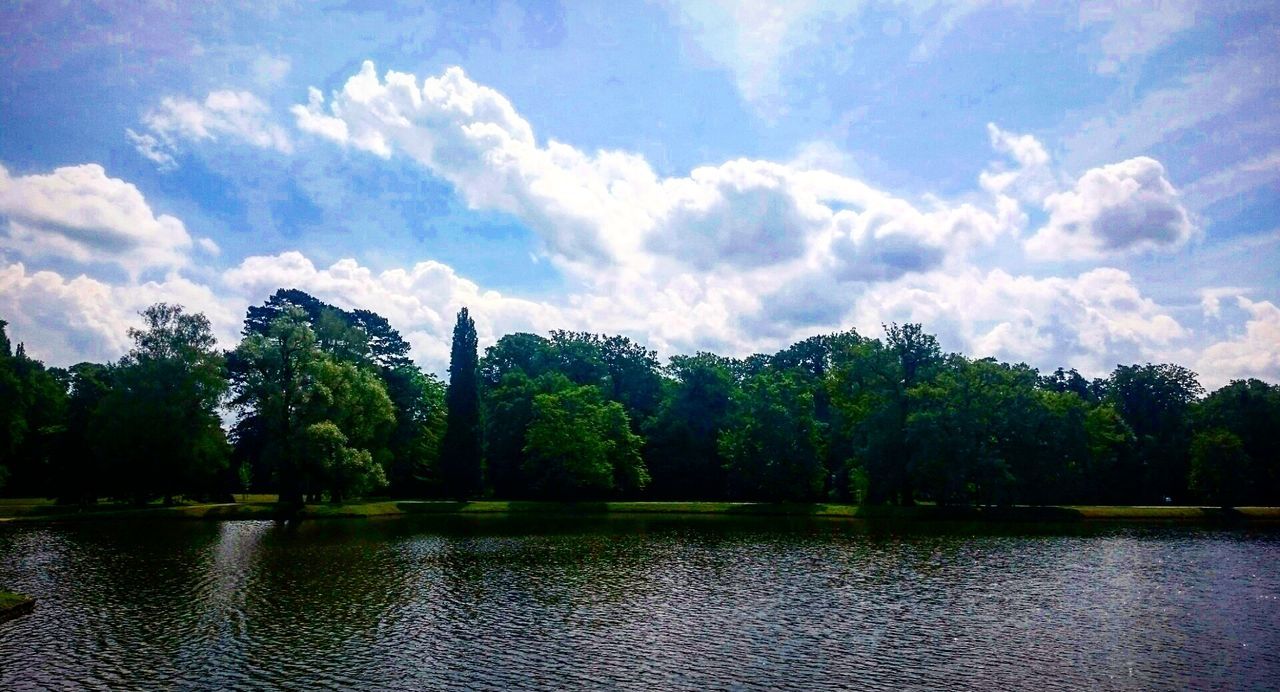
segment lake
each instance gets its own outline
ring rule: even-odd
[[[535,688],[698,689],[1263,689],[1280,682],[1280,532],[1149,526],[918,525],[912,529],[813,519],[643,518],[431,518],[377,521],[100,523],[0,526],[0,585],[39,598],[35,614],[0,625],[0,689],[530,689]]]

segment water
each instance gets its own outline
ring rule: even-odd
[[[876,530],[855,522],[756,520],[565,520],[552,524],[492,519],[317,522],[294,526],[260,522],[0,526],[0,583],[40,598],[35,614],[0,626],[0,689],[519,689],[523,688],[654,689],[1265,689],[1280,683],[1280,533],[1129,526],[1024,533],[1006,526],[996,535],[961,526],[935,528],[926,533]]]

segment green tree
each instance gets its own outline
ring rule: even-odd
[[[388,441],[393,460],[387,475],[392,493],[401,497],[423,497],[439,485],[439,451],[445,428],[445,387],[435,375],[424,373],[415,365],[407,364],[383,370],[383,377],[395,411],[395,425]]]
[[[1191,431],[1190,407],[1204,392],[1194,372],[1180,366],[1167,364],[1118,366],[1107,383],[1108,397],[1133,431],[1136,437],[1135,450],[1130,465],[1122,470],[1117,479],[1130,502],[1163,502],[1166,497],[1178,502],[1187,499],[1188,453]]]
[[[737,386],[729,360],[704,351],[691,356],[673,356],[666,368],[673,380],[666,388],[656,415],[647,427],[646,464],[653,478],[649,490],[652,496],[664,499],[704,500],[724,498],[727,492],[724,462],[719,453],[718,437],[730,423],[731,404]]]
[[[99,497],[113,493],[101,449],[92,436],[92,425],[102,403],[112,392],[116,378],[113,366],[84,362],[70,368],[71,379],[64,433],[54,466],[55,474],[60,480],[53,488],[60,503],[84,505],[96,502]]]
[[[1230,432],[1240,440],[1243,453],[1250,459],[1247,501],[1268,505],[1280,502],[1280,424],[1280,386],[1266,383],[1256,379],[1234,381],[1210,394],[1196,405],[1192,413],[1193,426],[1199,431],[1222,430]]]
[[[561,499],[597,498],[617,492],[626,493],[641,490],[648,483],[648,475],[640,455],[641,439],[631,431],[625,410],[619,403],[605,400],[597,386],[586,385],[567,388],[555,393],[539,394],[533,398],[531,419],[526,433],[525,458],[522,470],[534,489],[545,496]]]
[[[332,421],[325,420],[306,427],[303,438],[307,457],[315,467],[314,472],[322,485],[328,489],[331,502],[341,502],[352,496],[357,496],[386,485],[386,478],[381,465],[375,462],[372,454],[366,449],[351,447],[349,437]]]
[[[747,380],[735,394],[730,421],[719,438],[719,452],[724,460],[731,494],[739,498],[777,501],[806,501],[818,499],[822,493],[824,477],[822,439],[814,408],[814,394],[795,371],[766,370]]]
[[[1120,503],[1128,501],[1127,496],[1120,495],[1118,491],[1123,487],[1120,479],[1124,469],[1132,466],[1125,461],[1133,452],[1135,437],[1131,429],[1112,403],[1100,403],[1087,411],[1084,423],[1085,432],[1089,453],[1089,464],[1084,474],[1081,500],[1090,503]]]
[[[298,439],[308,423],[304,416],[310,392],[316,381],[316,365],[322,356],[302,308],[292,307],[277,315],[264,334],[246,328],[246,336],[230,357],[235,395],[232,401],[244,414],[237,429],[243,435],[253,435],[278,487],[281,504],[300,507],[304,502],[303,453]]]
[[[209,321],[202,313],[186,313],[181,306],[159,303],[143,310],[144,329],[129,329],[134,346],[117,367],[114,385],[98,408],[95,436],[111,451],[115,475],[126,484],[120,492],[138,502],[160,495],[168,505],[178,493],[191,492],[207,495],[218,491],[216,482],[227,463],[229,451],[218,412],[227,388],[224,356],[218,351]]]
[[[1190,453],[1189,487],[1206,499],[1214,501],[1224,508],[1229,508],[1239,503],[1241,499],[1247,496],[1249,458],[1239,437],[1225,429],[1216,428],[1197,432],[1191,440]]]
[[[466,499],[479,493],[482,488],[482,450],[478,385],[478,342],[474,322],[465,307],[458,314],[453,334],[450,365],[450,380],[446,395],[446,427],[441,450],[441,476],[445,493],[452,498]]]
[[[835,455],[843,458],[846,477],[856,480],[861,501],[877,504],[888,500],[909,484],[906,477],[908,470],[902,424],[905,403],[898,355],[878,340],[871,339],[846,345],[825,380],[834,414],[833,420]],[[851,493],[856,489],[851,485],[847,491]]]

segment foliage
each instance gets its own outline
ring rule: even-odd
[[[455,325],[448,386],[409,361],[407,342],[376,312],[340,309],[297,290],[281,290],[247,312],[241,343],[227,355],[216,350],[207,319],[161,303],[143,312],[145,326],[128,334],[135,345],[121,362],[49,369],[0,331],[0,486],[6,494],[44,494],[80,506],[109,495],[138,501],[179,495],[225,497],[234,490],[275,493],[288,505],[388,491],[398,497],[493,495],[505,499],[718,499],[963,505],[1210,502],[1225,506],[1280,503],[1280,388],[1258,380],[1238,380],[1206,396],[1192,371],[1170,364],[1120,365],[1109,377],[1090,380],[1071,368],[1042,375],[1026,365],[948,355],[919,324],[886,325],[884,339],[865,338],[853,331],[809,337],[775,353],[728,359],[711,353],[672,356],[663,367],[654,352],[626,337],[567,331],[503,336],[478,360],[476,326],[464,308]],[[220,422],[228,403],[239,414],[226,439]]]
[[[450,497],[464,499],[478,495],[482,489],[482,452],[478,382],[479,376],[477,347],[478,343],[474,322],[465,307],[458,314],[453,333],[450,364],[450,378],[446,396],[446,426],[441,448],[441,475],[444,492]]]
[[[188,314],[180,306],[158,303],[142,311],[145,328],[128,331],[135,345],[114,370],[113,384],[97,407],[90,434],[107,457],[116,495],[142,502],[160,495],[168,504],[180,493],[216,494],[219,475],[226,467],[229,450],[218,411],[227,389],[224,356],[218,351],[209,321],[202,313]],[[80,378],[84,386],[101,387]]]
[[[544,496],[559,499],[579,499],[611,494],[615,491],[626,493],[642,489],[650,479],[640,456],[641,438],[632,432],[625,410],[619,403],[606,400],[598,388],[592,385],[566,387],[557,392],[538,394],[533,399],[530,421],[525,436],[523,472],[533,488]]]
[[[819,498],[823,485],[822,440],[815,415],[813,394],[794,370],[765,370],[747,380],[733,398],[730,420],[719,439],[719,450],[724,460],[731,495],[740,498],[761,498],[776,501],[807,501]]]

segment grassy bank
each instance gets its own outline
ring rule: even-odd
[[[34,601],[27,597],[18,594],[0,590],[0,622],[4,622],[28,613],[34,608]]]
[[[1156,521],[1179,522],[1265,521],[1280,522],[1280,507],[1246,507],[1229,510],[1209,507],[1168,506],[944,507],[921,505],[910,507],[814,503],[660,502],[581,502],[573,503],[487,500],[468,502],[371,500],[339,504],[313,504],[289,516],[304,519],[347,519],[423,515],[643,515],[648,514],[687,515],[805,516],[876,521],[976,520],[1005,521]],[[131,506],[104,503],[84,508],[60,506],[44,500],[0,500],[0,521],[63,521],[149,518],[162,519],[231,520],[284,518],[272,496],[249,496],[239,503]]]

